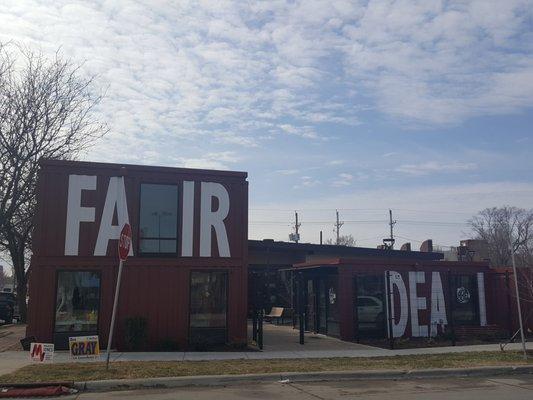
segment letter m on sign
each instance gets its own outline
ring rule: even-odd
[[[41,361],[45,360],[44,359],[44,353],[42,344],[38,343],[37,344],[33,344],[31,351],[31,358],[34,360],[38,359]]]

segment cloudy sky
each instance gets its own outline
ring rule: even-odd
[[[464,1],[226,1],[55,1],[3,0],[0,4],[0,41],[15,41],[51,54],[59,48],[62,54],[84,64],[83,72],[97,75],[97,89],[107,93],[98,110],[111,132],[84,157],[90,160],[240,170],[249,171],[251,238],[287,239],[295,209],[299,209],[303,241],[316,242],[322,229],[326,238],[331,237],[336,207],[345,223],[341,232],[353,234],[361,246],[375,246],[387,232],[388,208],[394,209],[398,239],[414,243],[430,237],[439,245],[454,245],[469,234],[465,221],[480,208],[505,204],[533,207],[533,1],[496,0]]]

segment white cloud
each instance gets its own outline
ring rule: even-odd
[[[310,176],[301,176],[300,178],[300,182],[292,187],[295,189],[310,188],[311,188],[321,184],[321,181],[314,178]]]
[[[286,133],[304,138],[311,139],[318,139],[319,137],[315,131],[312,126],[305,126],[299,127],[288,124],[282,124],[278,126],[282,131]]]
[[[402,1],[387,0],[362,2],[317,0],[252,2],[232,1],[169,2],[165,1],[108,2],[25,0],[6,0],[0,3],[0,41],[15,40],[51,55],[60,47],[63,55],[84,62],[83,72],[96,75],[99,87],[108,91],[98,110],[111,129],[111,133],[88,154],[86,158],[169,165],[184,159],[206,160],[205,153],[232,151],[246,155],[253,151],[259,158],[278,150],[285,134],[303,142],[312,142],[316,149],[329,138],[359,135],[369,113],[377,110],[405,126],[435,126],[458,123],[474,116],[515,113],[533,106],[533,36],[530,23],[533,10],[530,1],[509,0],[504,2],[484,0],[439,2],[422,0]],[[409,163],[399,169],[412,172],[425,169]],[[383,114],[368,120],[381,122]]]
[[[519,111],[533,104],[533,95],[531,89],[533,68],[530,19],[533,11],[530,1],[497,1],[478,0],[469,2],[393,1],[370,2],[357,25],[346,25],[343,29],[347,39],[343,48],[346,53],[346,67],[352,76],[365,82],[379,110],[399,118],[433,124],[456,123],[472,116],[498,113],[503,114]],[[516,84],[521,80],[525,85]]]
[[[346,162],[345,160],[335,159],[337,160],[332,160],[327,162],[327,165],[331,166],[335,166],[342,165]]]
[[[452,162],[453,163],[443,163],[432,161],[428,162],[417,164],[404,164],[394,169],[397,173],[398,172],[409,175],[418,176],[427,175],[435,173],[446,172],[458,172],[471,171],[476,169],[477,165],[474,163]]]
[[[294,175],[299,173],[301,171],[298,169],[282,169],[284,170],[280,170],[274,171],[277,173],[283,175]]]
[[[279,1],[251,3],[237,1],[213,2],[114,2],[29,1],[7,0],[0,4],[0,41],[16,40],[52,53],[60,46],[65,55],[85,62],[84,71],[98,74],[98,82],[109,91],[99,110],[111,126],[111,134],[96,152],[103,153],[130,138],[132,154],[139,142],[155,151],[165,151],[153,136],[164,135],[187,140],[216,137],[216,143],[225,146],[261,146],[266,134],[276,127],[307,140],[319,138],[315,125],[327,123],[355,126],[361,123],[358,111],[372,107],[399,119],[434,124],[454,123],[476,115],[516,112],[533,105],[533,38],[529,23],[533,8],[528,0],[490,1],[486,0],[438,2],[422,0],[353,2],[347,1]]]
[[[354,176],[348,173],[340,173],[336,178],[336,179],[332,181],[332,186],[336,187],[349,186],[353,183]]]
[[[218,153],[207,153],[204,157],[198,158],[185,158],[179,157],[175,158],[176,165],[187,168],[212,169],[224,170],[229,169],[229,165],[238,162],[239,158],[232,152],[222,152]]]

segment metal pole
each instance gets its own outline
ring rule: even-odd
[[[257,336],[258,324],[257,311],[254,307],[254,309],[252,313],[252,336],[253,340],[257,343]]]
[[[263,348],[263,312],[262,308],[259,312],[258,329],[258,346],[261,351]]]
[[[304,343],[304,332],[305,328],[304,324],[305,312],[304,314],[303,295],[303,278],[301,272],[298,277],[298,295],[297,297],[299,313],[299,342],[302,346]]]
[[[353,279],[354,293],[353,297],[354,307],[355,326],[356,336],[356,342],[360,344],[360,334],[359,323],[358,302],[358,278],[356,274]]]
[[[116,286],[113,306],[112,315],[109,332],[106,353],[106,368],[108,371],[109,367],[110,351],[113,337],[113,333],[115,324],[116,312],[118,301],[120,288],[121,278],[123,266],[123,260],[120,260]]]
[[[451,270],[448,270],[447,275],[448,286],[449,306],[449,315],[450,315],[448,323],[451,330],[452,344],[454,346],[456,345],[456,341],[454,321],[454,296],[455,294],[452,287],[452,279]]]
[[[391,350],[394,348],[393,322],[394,324],[392,313],[394,297],[392,292],[391,294],[390,275],[390,271],[386,271],[386,293],[387,299],[388,327],[389,345]]]
[[[527,359],[527,353],[524,334],[521,307],[519,292],[518,283],[518,279],[515,258],[514,251],[511,236],[510,239],[510,248],[512,261],[513,271],[515,279],[515,287],[518,313],[519,323],[522,345],[524,359]]]
[[[300,225],[298,219],[298,212],[295,211],[295,236],[296,234],[295,241],[297,243],[299,243],[299,229]]]
[[[341,222],[339,219],[339,213],[337,209],[336,212],[336,222],[335,226],[336,230],[336,245],[339,245],[340,243],[340,229],[343,224],[344,226],[344,222]]]
[[[507,297],[507,308],[508,326],[509,334],[511,337],[512,341],[514,341],[512,334],[513,334],[512,317],[511,295],[510,285],[510,281],[509,272],[505,271],[505,278]]]

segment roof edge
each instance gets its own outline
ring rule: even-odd
[[[240,178],[247,178],[248,173],[243,171],[215,170],[188,168],[134,164],[109,163],[86,161],[63,160],[49,159],[41,158],[38,163],[43,167],[71,167],[97,169],[117,169],[124,168],[135,171],[140,170],[150,170],[151,172],[174,173],[186,173],[204,175],[226,176]]]

